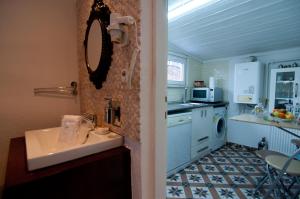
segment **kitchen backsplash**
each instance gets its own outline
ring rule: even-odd
[[[168,90],[168,103],[177,102],[183,102],[184,92],[185,89],[183,88],[175,88],[169,87]],[[188,88],[187,93],[187,99],[185,100],[190,100],[190,89],[192,88]]]

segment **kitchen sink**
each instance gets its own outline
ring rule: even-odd
[[[190,103],[185,103],[179,104],[182,106],[204,106],[207,104],[203,103],[199,103],[189,102]]]
[[[26,131],[25,136],[27,159],[28,169],[29,171],[53,165],[82,157],[117,147],[123,145],[123,137],[115,133],[108,131],[104,133],[103,129],[97,127],[94,131],[90,131],[88,136],[85,135],[81,141],[76,143],[72,146],[64,147],[61,146],[58,140],[61,127],[55,127],[57,128],[52,128],[36,130]]]
[[[190,103],[188,104],[195,105],[207,105],[204,103]]]
[[[188,103],[185,103],[181,104],[178,105],[182,106],[194,106],[192,104]]]

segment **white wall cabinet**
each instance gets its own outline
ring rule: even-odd
[[[213,111],[213,107],[202,107],[204,108],[200,108],[194,109],[192,111],[192,133],[191,140],[191,159],[194,159],[205,154],[209,152],[209,138],[212,132],[212,125]]]
[[[300,104],[299,106],[300,100],[299,92],[300,76],[300,68],[284,68],[282,69],[275,69],[271,70],[270,88],[269,99],[269,113],[270,111],[271,113],[274,108],[283,108],[283,109],[287,108],[289,112],[291,112],[297,117],[299,114]]]

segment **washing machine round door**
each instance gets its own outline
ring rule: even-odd
[[[215,129],[216,136],[217,138],[221,138],[225,136],[226,124],[224,117],[218,116],[216,116]]]

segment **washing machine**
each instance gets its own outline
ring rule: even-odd
[[[214,108],[213,125],[212,134],[210,140],[210,147],[212,151],[213,151],[221,147],[226,143],[227,125],[227,117],[226,119],[227,112],[227,108],[224,106],[220,107],[216,107]]]

